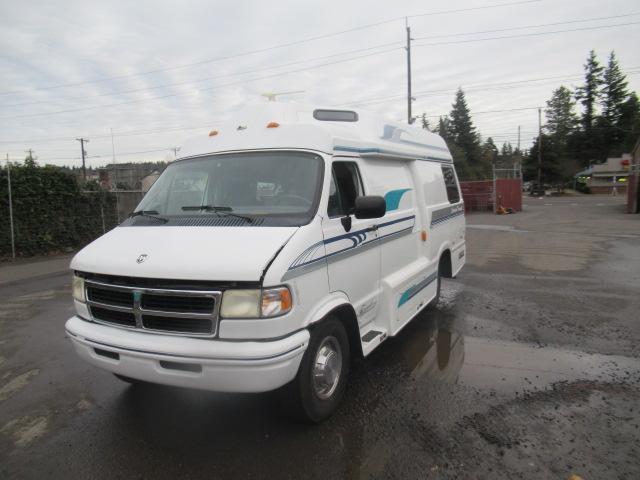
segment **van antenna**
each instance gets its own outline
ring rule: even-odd
[[[295,94],[305,93],[304,89],[299,91],[291,91],[283,92],[271,93],[273,92],[262,93],[261,96],[265,97],[270,101],[276,101],[276,97],[284,95],[288,95]]]

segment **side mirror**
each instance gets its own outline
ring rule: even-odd
[[[373,195],[369,196],[360,196],[355,199],[355,209],[354,214],[357,219],[364,219],[379,218],[384,216],[386,212],[386,204],[385,199],[381,196],[376,196]]]

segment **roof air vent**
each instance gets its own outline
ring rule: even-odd
[[[341,110],[336,110],[316,109],[313,113],[314,119],[322,121],[331,121],[350,122],[354,122],[358,121],[358,115],[355,111]]]

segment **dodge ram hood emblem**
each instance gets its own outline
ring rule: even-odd
[[[148,255],[146,254],[143,254],[139,255],[136,261],[139,264],[143,263],[148,257]]]

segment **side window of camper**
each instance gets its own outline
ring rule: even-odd
[[[332,165],[332,173],[329,196],[328,209],[328,214],[331,218],[344,216],[350,213],[355,207],[355,198],[364,194],[362,183],[357,165],[353,162],[334,162]]]
[[[443,166],[442,167],[443,176],[445,184],[448,199],[450,203],[458,203],[460,200],[460,196],[456,178],[455,173],[452,166]]]

